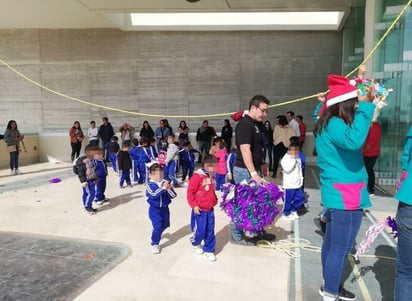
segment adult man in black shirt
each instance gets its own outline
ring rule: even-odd
[[[263,181],[261,169],[261,166],[264,161],[263,150],[263,143],[261,127],[261,123],[266,116],[269,104],[269,100],[264,96],[260,95],[256,95],[249,101],[249,112],[239,122],[236,127],[235,136],[236,145],[238,150],[233,173],[233,178],[236,184],[246,180],[247,182],[252,179],[260,183]],[[246,238],[242,229],[238,229],[235,224],[232,224],[232,242],[245,245],[253,244],[253,241]]]
[[[107,117],[103,117],[102,119],[102,123],[99,128],[98,133],[98,134],[102,141],[102,148],[104,157],[107,163],[108,160],[109,161],[107,149],[107,143],[109,143],[114,135],[114,131],[112,126]]]
[[[209,154],[211,143],[212,138],[216,136],[216,133],[213,127],[209,126],[208,121],[209,120],[204,120],[202,126],[198,128],[196,135],[196,141],[198,141],[200,154],[199,155],[198,163],[201,163],[202,159],[202,155],[206,155]]]

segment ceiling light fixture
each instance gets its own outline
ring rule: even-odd
[[[182,13],[134,13],[130,14],[132,27],[138,30],[337,30],[344,16],[344,12],[336,11],[330,12],[234,12]]]

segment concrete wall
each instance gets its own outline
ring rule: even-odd
[[[39,162],[40,155],[39,142],[39,138],[37,134],[25,134],[24,142],[25,150],[24,149],[23,144],[20,144],[19,165],[22,166],[31,164]],[[0,141],[0,168],[9,168],[9,154],[7,151],[6,144],[2,141]]]
[[[0,129],[4,129],[9,119],[17,120],[21,133],[39,133],[44,138],[54,136],[62,141],[49,148],[50,152],[55,148],[70,149],[67,134],[74,121],[79,120],[83,129],[87,129],[90,120],[95,120],[99,126],[102,116],[107,116],[117,130],[124,121],[138,127],[147,119],[156,128],[161,117],[136,116],[125,112],[111,111],[107,107],[142,113],[166,115],[175,131],[181,119],[185,119],[192,131],[196,131],[203,119],[208,119],[210,124],[220,130],[227,115],[216,117],[205,117],[197,115],[227,113],[246,108],[251,97],[256,94],[264,94],[274,104],[313,94],[326,89],[326,74],[341,72],[341,32],[134,32],[125,32],[109,29],[87,30],[10,30],[0,31],[0,58],[30,78],[53,90],[103,106],[97,107],[67,99],[42,89],[0,64],[0,100],[1,104]],[[272,123],[276,115],[292,110],[304,116],[309,132],[313,125],[311,115],[317,100],[311,100],[274,108],[269,111],[268,118]],[[176,119],[169,115],[180,115]]]

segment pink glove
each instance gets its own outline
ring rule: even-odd
[[[407,177],[408,173],[407,171],[403,171],[397,184],[396,183],[395,194],[398,191],[404,179]]]

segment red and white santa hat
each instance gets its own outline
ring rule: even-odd
[[[356,82],[348,79],[342,76],[332,74],[328,76],[328,80],[329,92],[327,96],[327,100],[326,104],[328,108],[329,107],[335,104],[354,98],[358,96],[358,89],[356,86]]]

